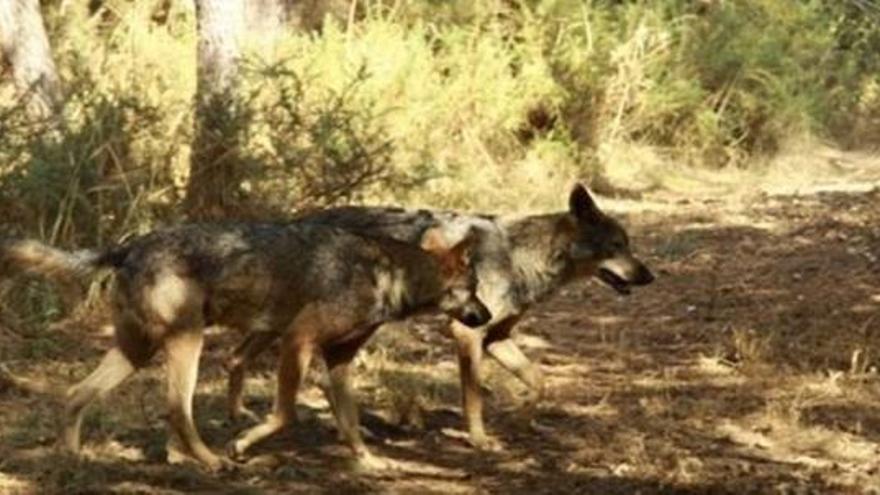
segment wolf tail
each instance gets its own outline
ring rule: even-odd
[[[41,276],[55,280],[59,279],[66,280],[88,277],[101,268],[118,266],[125,254],[117,248],[105,251],[91,250],[87,249],[72,251],[65,251],[36,240],[22,239],[0,239],[0,277],[16,272],[22,272]]]

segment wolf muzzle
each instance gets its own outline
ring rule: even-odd
[[[479,301],[473,301],[465,306],[455,318],[468,327],[474,328],[482,326],[488,323],[492,317],[491,313],[483,303]]]
[[[631,256],[624,257],[612,258],[604,261],[599,264],[596,275],[600,280],[620,294],[625,295],[630,294],[630,286],[643,286],[652,283],[655,279],[654,275],[642,262]]]

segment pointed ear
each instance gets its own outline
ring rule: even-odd
[[[431,227],[423,233],[420,243],[420,247],[424,250],[436,255],[440,255],[449,251],[448,243],[444,234],[440,227]]]
[[[569,202],[569,210],[572,215],[581,220],[592,222],[598,221],[603,215],[590,194],[583,185],[577,184],[573,189],[570,195]]]
[[[480,234],[478,229],[472,226],[470,226],[464,235],[461,240],[450,249],[450,255],[454,257],[461,266],[467,266],[470,262],[471,254],[479,239]]]
[[[450,246],[446,235],[441,227],[432,227],[424,232],[420,243],[420,247],[440,260],[441,264],[448,273],[460,272],[466,268],[470,261],[470,255],[472,248],[476,243],[479,237],[477,229],[470,227],[461,239],[455,244]]]

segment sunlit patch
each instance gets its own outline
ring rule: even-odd
[[[112,458],[134,462],[140,462],[146,459],[144,452],[140,449],[135,447],[125,445],[115,440],[109,440],[104,442],[84,446],[82,451],[87,457],[98,460],[104,460]]]
[[[585,364],[572,363],[570,364],[559,364],[551,367],[545,371],[545,375],[549,377],[555,376],[566,377],[566,383],[576,383],[583,377],[594,371],[593,367]],[[621,364],[620,368],[622,369],[625,365]]]
[[[0,492],[5,493],[35,493],[39,492],[33,482],[25,480],[0,472]]]
[[[860,314],[871,313],[876,312],[877,309],[875,305],[871,304],[859,303],[861,304],[855,304],[850,307],[850,312]]]
[[[700,372],[711,375],[730,375],[736,373],[736,368],[728,361],[716,356],[701,356],[697,358],[696,365],[696,369]]]
[[[621,415],[619,408],[609,403],[606,397],[595,404],[586,405],[570,402],[564,403],[558,406],[558,410],[569,416],[578,417],[593,417],[612,418]]]
[[[248,246],[247,242],[243,239],[241,233],[230,231],[221,234],[216,237],[215,242],[216,246],[225,250],[242,249],[247,248]]]
[[[675,390],[683,387],[687,387],[693,385],[692,380],[678,379],[672,377],[658,376],[647,376],[634,379],[631,384],[648,389],[657,390]]]
[[[880,451],[880,444],[870,441],[858,436],[817,426],[804,426],[789,416],[781,416],[770,411],[731,421],[722,421],[716,430],[721,436],[738,445],[750,455],[776,462],[821,469],[835,468],[839,481],[850,484],[859,472],[864,476]]]
[[[817,376],[811,379],[806,379],[799,385],[800,393],[807,394],[811,397],[816,398],[833,398],[842,396],[845,392],[841,382],[844,377],[844,373],[840,371],[829,372],[826,376]]]
[[[624,324],[628,322],[630,318],[627,318],[615,315],[599,315],[597,316],[593,316],[589,318],[592,324],[600,326],[616,326]]]

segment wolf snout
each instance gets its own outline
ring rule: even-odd
[[[481,303],[474,303],[464,309],[459,319],[464,325],[471,327],[478,327],[487,324],[492,318],[491,312]]]
[[[647,285],[652,283],[655,279],[655,275],[646,267],[642,265],[637,272],[635,279],[632,282],[633,285]]]

